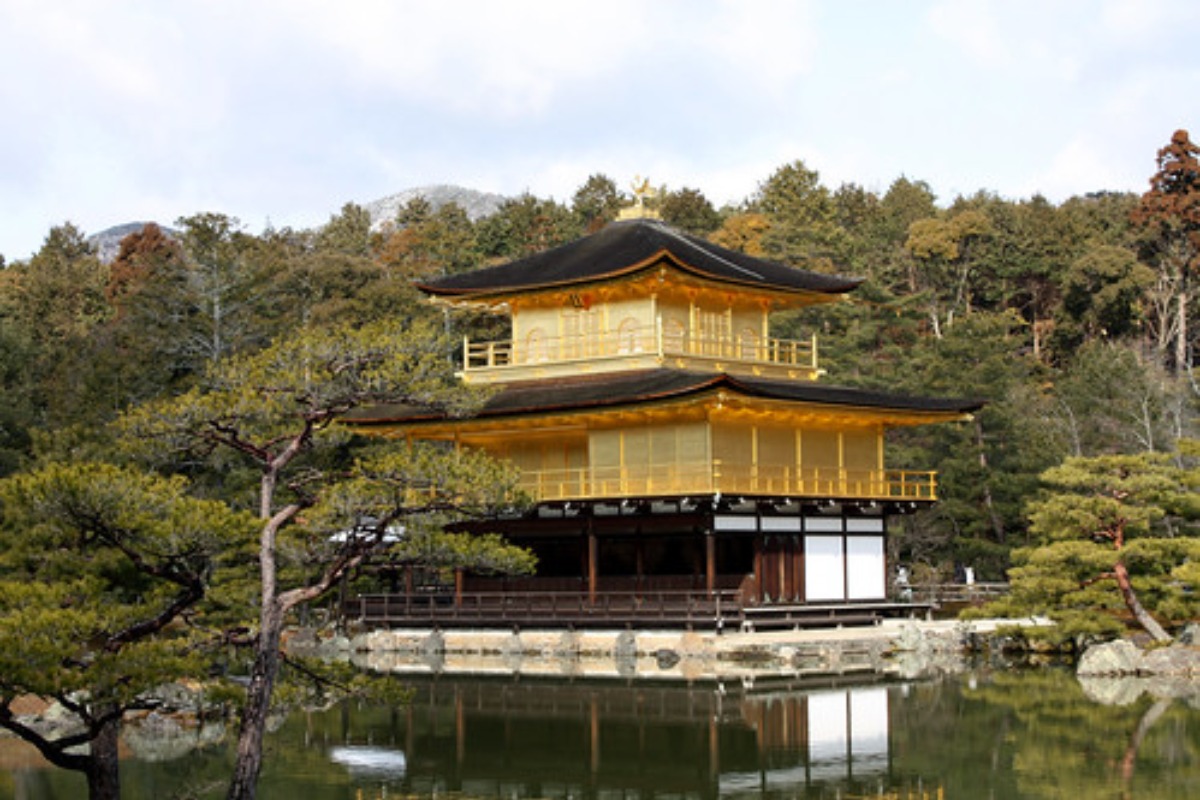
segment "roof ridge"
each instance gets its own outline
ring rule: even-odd
[[[762,281],[767,281],[766,276],[742,266],[717,253],[694,242],[679,232],[665,225],[661,225],[662,232],[692,248],[700,250],[711,257],[718,260],[737,271]]]

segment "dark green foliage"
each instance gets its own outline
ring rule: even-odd
[[[544,200],[527,193],[517,198],[505,201],[494,215],[480,221],[477,226],[477,239],[482,254],[489,259],[516,259],[565,243],[582,234],[582,227],[571,211],[553,200]]]
[[[724,245],[805,267],[866,278],[847,302],[776,315],[772,335],[805,340],[816,333],[826,381],[909,393],[981,397],[989,402],[973,423],[898,430],[888,440],[888,466],[939,470],[940,506],[900,520],[895,544],[902,556],[950,573],[955,562],[971,563],[981,577],[1003,578],[1010,548],[1031,541],[1024,506],[1040,474],[1069,456],[1176,451],[1176,441],[1196,434],[1196,384],[1177,348],[1193,346],[1195,145],[1178,133],[1158,156],[1150,192],[1144,196],[1100,191],[1055,204],[1040,196],[1012,201],[984,191],[939,202],[925,181],[900,176],[882,194],[850,183],[831,191],[803,161],[787,163],[766,177],[749,201],[717,213],[699,188],[664,191],[655,204],[667,223]],[[456,360],[464,333],[479,341],[508,336],[501,317],[435,309],[424,303],[412,282],[518,257],[568,241],[613,218],[625,195],[611,178],[596,172],[581,185],[568,206],[526,193],[475,223],[458,206],[413,201],[383,231],[372,231],[366,210],[348,203],[317,231],[271,230],[251,236],[232,217],[203,213],[181,220],[178,238],[152,227],[129,237],[112,266],[101,265],[79,231],[69,224],[53,230],[38,255],[0,270],[0,472],[17,470],[36,458],[63,459],[101,452],[104,424],[131,405],[186,394],[201,383],[211,364],[228,357],[250,358],[273,340],[349,325],[419,326],[449,342],[443,357]],[[194,477],[193,490],[243,506],[252,505],[257,469],[227,455],[220,461],[176,463]],[[347,467],[355,459],[349,439],[307,452],[305,462],[324,472]]]
[[[1071,458],[1042,474],[1045,490],[1028,504],[1033,543],[1014,552],[1013,593],[990,610],[1011,615],[1046,614],[1059,621],[1059,637],[1089,637],[1121,632],[1126,618],[1146,625],[1143,615],[1151,615],[1167,625],[1194,619],[1200,612],[1200,598],[1193,589],[1200,578],[1200,473],[1192,466],[1179,466],[1168,457],[1156,454]]]
[[[805,268],[826,272],[834,271],[834,265],[842,260],[846,247],[847,233],[838,223],[838,209],[829,190],[820,184],[819,174],[799,160],[779,169],[760,186],[754,201],[754,209],[765,216],[771,225],[762,238],[764,254],[769,258]]]
[[[1137,261],[1135,254],[1128,249],[1112,245],[1096,245],[1072,261],[1061,282],[1063,297],[1059,324],[1055,331],[1055,351],[1067,354],[1085,340],[1104,338],[1122,338],[1136,333],[1145,318],[1144,298],[1153,285],[1155,276],[1152,270]]]
[[[625,196],[618,190],[615,182],[604,174],[592,174],[573,196],[571,209],[576,218],[580,230],[589,233],[596,231],[615,219],[619,211],[626,201]]]
[[[119,788],[116,736],[124,712],[155,707],[152,690],[171,681],[208,674],[211,633],[207,633],[204,612],[210,591],[223,574],[221,564],[235,564],[254,519],[229,510],[224,504],[190,497],[186,483],[102,464],[52,464],[0,482],[0,725],[34,744],[54,765],[86,773],[91,800],[118,800]],[[27,726],[11,713],[11,702],[25,694],[55,700],[75,725],[65,733],[46,733]]]
[[[716,211],[709,200],[698,189],[684,188],[679,190],[668,191],[660,203],[660,213],[664,222],[685,232],[700,236],[704,236],[713,232],[719,227],[722,221],[721,215]]]

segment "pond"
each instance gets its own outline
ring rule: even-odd
[[[1200,700],[1157,700],[1138,685],[1106,683],[1084,686],[1067,670],[1035,670],[982,670],[931,680],[769,680],[751,684],[442,677],[412,678],[413,700],[400,708],[349,703],[321,712],[292,713],[271,736],[259,795],[265,800],[367,800],[402,797],[607,798],[993,798],[1200,798]],[[177,758],[156,761],[130,753],[122,765],[126,800],[219,797],[230,763],[230,735]],[[35,767],[13,755],[12,741],[0,745],[0,799],[67,800],[84,796],[82,781],[60,771]]]

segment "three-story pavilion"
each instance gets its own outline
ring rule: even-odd
[[[430,281],[418,287],[440,303],[481,308],[509,317],[512,335],[504,341],[464,342],[462,381],[496,390],[477,417],[455,420],[409,408],[377,408],[355,420],[361,430],[417,440],[445,440],[511,460],[519,469],[523,486],[537,503],[531,512],[482,525],[537,553],[538,575],[520,580],[471,579],[461,586],[454,612],[469,621],[538,622],[696,622],[695,608],[722,618],[798,621],[807,617],[838,618],[889,607],[885,538],[887,518],[935,502],[936,473],[888,468],[884,435],[891,428],[966,419],[980,402],[904,396],[823,384],[816,339],[795,342],[772,337],[770,314],[841,300],[860,281],[801,270],[722,248],[649,219],[614,222],[593,235],[517,261]],[[524,609],[512,618],[494,609]]]

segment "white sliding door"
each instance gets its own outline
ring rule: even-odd
[[[845,568],[843,546],[844,536],[808,535],[804,537],[805,545],[804,557],[805,571],[805,599],[809,601],[832,600],[845,600]]]
[[[884,536],[849,536],[846,540],[847,577],[848,585],[847,600],[869,600],[884,599],[886,595],[886,576],[884,550]]]

